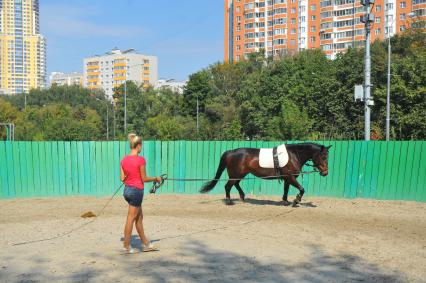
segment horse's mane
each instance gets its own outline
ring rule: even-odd
[[[302,143],[286,144],[286,147],[289,149],[307,149],[307,148],[316,150],[320,150],[323,145],[311,142],[304,142]]]

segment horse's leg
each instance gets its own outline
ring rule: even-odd
[[[290,184],[287,180],[284,180],[284,192],[282,200],[283,198],[283,204],[287,206],[288,205],[291,203],[288,201],[288,195]]]
[[[296,179],[296,177],[295,176],[291,176],[286,180],[288,180],[290,184],[297,188],[299,190],[299,194],[296,197],[293,202],[293,206],[297,206],[298,203],[300,203],[304,194],[304,189]]]
[[[244,203],[245,198],[245,194],[242,189],[240,185],[240,180],[235,183],[235,187],[236,187],[239,193],[241,201],[243,201]]]
[[[226,195],[226,199],[225,201],[227,205],[233,205],[234,203],[231,199],[230,192],[233,185],[234,187],[234,185],[236,181],[231,181],[231,180],[227,182],[225,186]]]

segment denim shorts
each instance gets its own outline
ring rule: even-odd
[[[133,187],[127,186],[125,186],[123,195],[125,199],[128,203],[129,205],[137,207],[140,207],[143,199],[144,194],[144,190],[142,189],[138,189]]]

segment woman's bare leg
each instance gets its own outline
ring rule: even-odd
[[[141,207],[139,207],[135,222],[136,229],[138,233],[141,240],[142,244],[147,245],[149,244],[149,240],[148,239],[145,235],[144,233],[143,222],[143,215]]]
[[[131,236],[133,228],[133,224],[136,219],[138,213],[138,209],[140,209],[140,208],[129,205],[128,213],[126,222],[124,230],[124,244],[123,242],[124,248],[128,249],[130,246]]]

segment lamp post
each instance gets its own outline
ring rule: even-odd
[[[365,15],[361,16],[361,20],[365,25],[366,36],[365,45],[365,60],[364,97],[365,121],[364,129],[365,133],[365,140],[368,141],[370,140],[370,124],[371,106],[375,103],[370,99],[371,85],[371,62],[370,49],[371,27],[371,23],[374,22],[374,16],[371,12],[370,5],[374,4],[374,0],[361,0],[361,4],[367,7],[367,11]]]
[[[127,74],[131,67],[142,66],[145,64],[143,63],[138,63],[140,64],[136,64],[129,66],[125,66],[126,68],[124,75],[125,76],[124,83],[124,133],[128,132],[127,131]],[[140,71],[143,72],[143,69]]]
[[[109,140],[109,104],[107,101],[106,109],[107,107],[106,119],[107,119],[106,124],[107,130],[106,128],[107,132],[107,140]]]
[[[391,77],[391,30],[393,30],[393,24],[395,23],[396,19],[396,18],[390,22],[390,26],[388,23],[388,56],[387,77],[387,85],[386,106],[386,141],[390,141],[390,97]],[[411,18],[415,15],[412,11],[407,15]]]
[[[197,136],[199,133],[199,101],[198,94],[197,92],[196,108],[196,120]]]
[[[114,99],[113,98],[112,104],[113,108],[112,106],[113,114],[113,138],[115,141],[116,133],[116,121],[115,110],[115,106],[116,104]]]
[[[396,19],[395,19],[389,24],[387,29],[388,33],[388,56],[387,77],[387,85],[386,106],[386,141],[390,141],[390,94],[391,74],[391,29],[393,29],[393,24]]]
[[[124,134],[126,134],[127,130],[127,81],[126,83],[127,78],[127,74],[125,74],[124,89]]]

